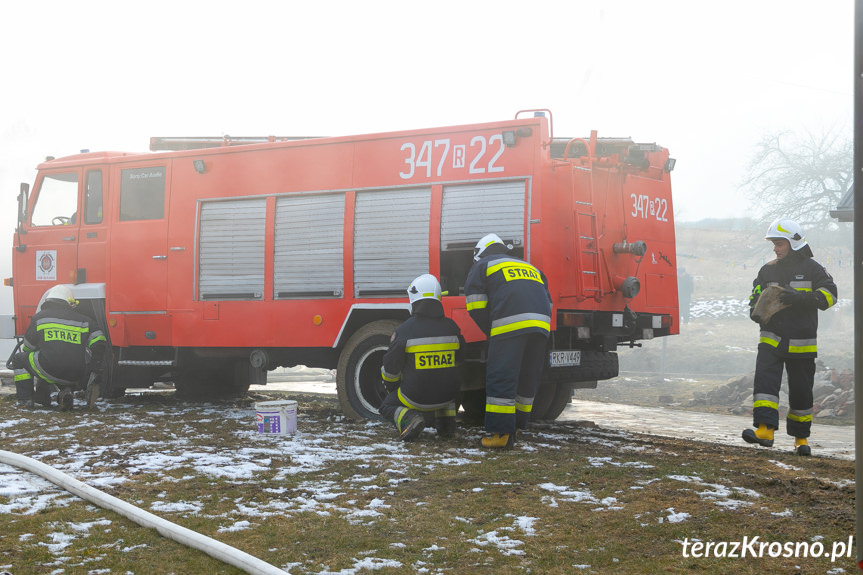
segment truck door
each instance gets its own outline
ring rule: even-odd
[[[119,207],[114,212],[110,248],[109,286],[110,313],[164,314],[166,309],[167,269],[167,217],[169,169],[167,165],[154,163],[143,167],[117,168],[111,175],[112,181],[119,183]]]
[[[25,315],[32,315],[41,295],[49,288],[58,283],[75,283],[77,272],[77,249],[79,222],[77,217],[79,192],[80,169],[68,169],[63,171],[43,173],[35,186],[28,225],[24,229],[27,233],[19,235],[21,244],[16,249],[15,256],[17,263],[15,272],[16,292],[24,297],[20,303],[27,308]]]
[[[76,218],[80,226],[78,246],[78,257],[77,280],[82,283],[106,283],[106,247],[108,228],[104,215],[104,204],[105,196],[104,192],[107,176],[101,168],[87,168],[84,174],[84,184],[83,207]]]

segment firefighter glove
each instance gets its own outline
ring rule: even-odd
[[[789,289],[784,289],[779,295],[780,302],[786,305],[797,307],[815,308],[818,304],[817,295],[813,292],[806,292]]]
[[[762,318],[758,315],[754,313],[754,306],[750,308],[750,313],[749,311],[750,319],[754,322],[760,324],[758,325],[762,324]]]

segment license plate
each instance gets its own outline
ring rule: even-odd
[[[552,367],[579,366],[581,359],[581,350],[562,350],[560,351],[551,351],[549,354],[549,365]]]

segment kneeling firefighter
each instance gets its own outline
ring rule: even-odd
[[[387,351],[383,358],[381,371],[383,382],[389,392],[380,407],[380,414],[394,424],[402,440],[410,441],[418,437],[427,424],[423,413],[434,414],[436,429],[441,436],[454,436],[456,424],[456,400],[461,384],[458,365],[462,362],[465,342],[456,323],[445,316],[441,300],[441,287],[434,275],[424,274],[414,279],[407,290],[411,308],[411,317],[398,327],[393,334]]]
[[[51,386],[55,385],[61,389],[57,400],[63,410],[72,407],[72,393],[87,376],[89,364],[99,365],[107,343],[103,331],[96,329],[91,331],[89,318],[73,309],[78,303],[69,287],[58,284],[48,290],[38,312],[33,317],[25,334],[20,353],[15,354],[11,360],[16,388],[18,405],[31,408],[35,401],[47,407],[51,404]],[[34,393],[34,377],[36,381],[36,388]]]

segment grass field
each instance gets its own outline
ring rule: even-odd
[[[9,397],[0,400],[0,448],[28,455],[157,515],[224,542],[295,574],[532,573],[843,573],[855,569],[843,546],[854,533],[854,467],[851,461],[797,458],[782,451],[728,447],[625,434],[576,423],[537,424],[511,451],[490,453],[478,449],[481,428],[462,424],[457,439],[438,439],[431,428],[419,443],[400,444],[389,426],[379,422],[353,423],[341,417],[334,397],[300,395],[297,435],[265,436],[256,433],[254,400],[279,398],[271,393],[222,404],[192,405],[168,396],[146,395],[100,404],[95,412],[18,411]],[[235,574],[238,570],[83,501],[27,473],[0,464],[0,569],[11,573],[66,574]],[[768,545],[757,556],[729,557],[731,545],[755,539]],[[725,555],[692,556],[692,544],[724,543]],[[786,543],[818,556],[783,556]]]

